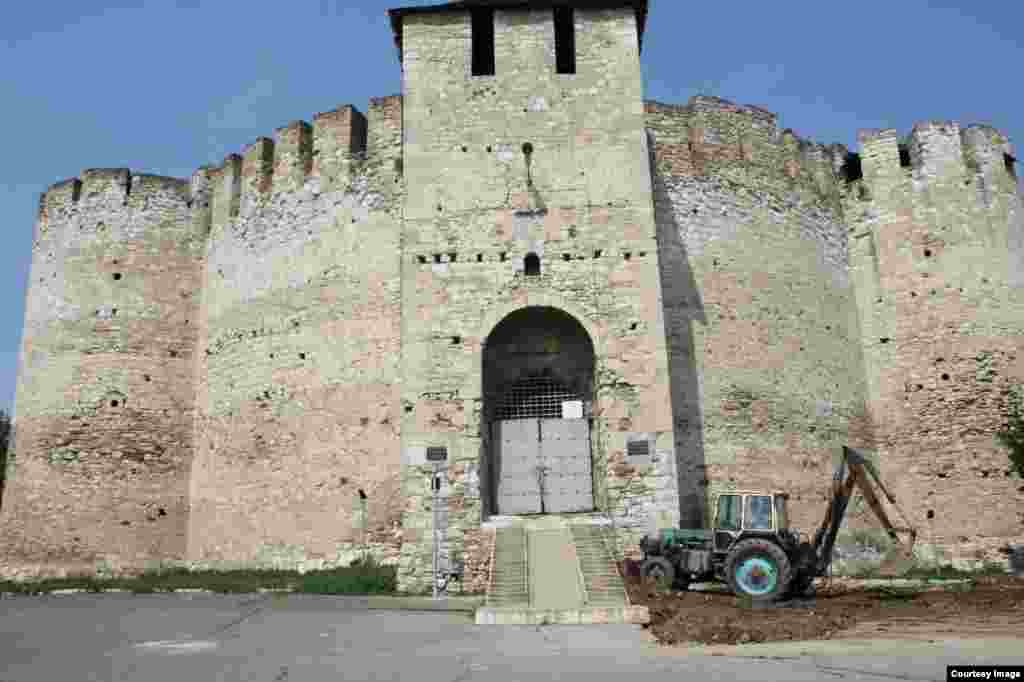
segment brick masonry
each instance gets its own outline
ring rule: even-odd
[[[446,446],[444,551],[465,559],[467,589],[481,590],[489,572],[495,507],[488,419],[510,362],[579,377],[590,423],[595,512],[613,520],[627,552],[653,526],[704,523],[713,494],[734,487],[789,490],[794,526],[807,531],[821,521],[834,455],[842,444],[877,446],[883,475],[922,532],[922,552],[940,561],[981,559],[1021,536],[1024,490],[992,434],[1001,422],[1001,390],[1024,379],[1024,209],[1012,175],[1012,147],[998,131],[943,122],[918,125],[901,148],[895,131],[863,131],[861,156],[801,139],[765,110],[704,96],[677,106],[642,100],[637,15],[624,3],[582,3],[576,12],[576,74],[557,74],[551,10],[526,7],[495,12],[496,76],[472,76],[470,15],[463,10],[401,14],[402,95],[372,99],[365,115],[350,105],[284,127],[186,181],[115,170],[89,170],[44,192],[36,225],[6,494],[0,514],[0,572],[21,575],[161,566],[317,568],[347,563],[364,550],[399,566],[402,589],[429,589],[431,505],[426,447]],[[551,308],[574,320],[577,343],[546,332]],[[647,440],[650,455],[629,456],[627,444]],[[539,258],[539,274],[525,272],[528,253]]]

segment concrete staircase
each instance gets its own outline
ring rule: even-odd
[[[529,605],[529,595],[527,561],[526,530],[522,527],[509,527],[496,529],[494,560],[494,566],[486,597],[486,606],[500,608]]]
[[[629,604],[623,580],[609,547],[611,542],[610,531],[601,526],[591,525],[575,524],[569,527],[575,547],[583,579],[587,606],[620,607]]]
[[[515,518],[496,528],[494,563],[485,605],[476,612],[477,624],[548,624],[645,623],[650,620],[646,607],[630,606],[624,584],[609,548],[610,537],[606,529],[586,523],[578,523],[556,516]]]

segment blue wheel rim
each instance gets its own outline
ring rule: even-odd
[[[743,561],[736,569],[736,582],[745,593],[756,595],[763,595],[771,592],[775,589],[778,578],[774,563],[759,557],[752,557]]]

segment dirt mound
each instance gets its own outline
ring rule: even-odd
[[[878,636],[887,637],[926,637],[932,632],[937,637],[954,635],[965,636],[1003,632],[1006,636],[1024,632],[1024,579],[1011,576],[978,577],[970,582],[918,591],[922,588],[865,588],[850,581],[843,582],[818,580],[816,595],[812,598],[759,608],[750,606],[732,594],[717,592],[661,592],[650,580],[628,579],[627,585],[632,603],[648,606],[651,618],[648,628],[659,642],[666,644],[688,643],[730,644],[793,640],[812,640]]]

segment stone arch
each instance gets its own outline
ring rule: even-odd
[[[524,305],[506,313],[490,329],[482,344],[480,384],[481,399],[481,468],[484,472],[483,515],[591,511],[595,500],[592,431],[592,407],[596,399],[597,351],[591,332],[580,318],[558,307],[546,305]]]

